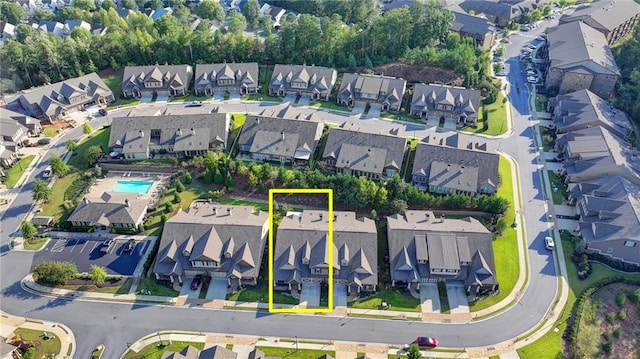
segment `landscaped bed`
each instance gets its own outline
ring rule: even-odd
[[[258,349],[263,351],[267,357],[274,357],[290,359],[316,359],[326,354],[330,355],[335,358],[335,351],[330,351],[314,350],[304,349],[296,350],[295,343],[291,343],[291,348],[271,347],[255,347]]]
[[[120,277],[105,281],[105,283],[97,287],[89,278],[75,278],[71,280],[66,284],[57,288],[76,291],[84,291],[114,294],[128,294],[133,282],[130,278]]]
[[[50,333],[47,338],[44,331],[22,328],[17,328],[14,332],[15,336],[9,339],[13,342],[18,340],[29,344],[35,348],[35,354],[32,359],[40,359],[47,358],[52,355],[57,356],[61,350],[61,342],[58,337]]]
[[[145,347],[138,352],[135,352],[130,350],[126,352],[122,359],[160,359],[165,352],[179,352],[190,345],[200,350],[204,349],[204,343],[198,342],[166,341],[162,340],[151,344]],[[157,339],[160,340],[161,336]]]

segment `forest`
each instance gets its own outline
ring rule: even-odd
[[[29,13],[14,3],[0,0],[0,20],[18,24],[15,39],[6,41],[0,52],[1,71],[0,77],[13,80],[18,89],[55,82],[111,67],[117,69],[129,65],[240,62],[312,64],[353,70],[358,67],[370,67],[400,61],[413,64],[437,66],[451,69],[465,78],[465,86],[477,86],[485,77],[489,62],[489,52],[478,47],[469,39],[463,39],[447,30],[454,16],[437,1],[416,1],[410,6],[381,13],[376,0],[319,1],[282,3],[297,11],[304,6],[314,6],[312,10],[297,17],[292,14],[281,20],[281,27],[274,29],[271,17],[259,15],[258,0],[248,0],[242,14],[231,10],[226,16],[218,1],[204,0],[196,7],[188,7],[178,0],[172,0],[173,16],[164,16],[154,21],[140,11],[135,11],[125,18],[120,17],[112,0],[105,0],[99,8],[90,0],[76,0],[74,6],[64,8],[56,14],[44,11]],[[108,30],[103,36],[93,35],[83,28],[76,28],[64,40],[36,30],[27,23],[45,20],[62,21],[76,19],[106,26]],[[160,0],[143,1],[124,0],[124,7],[135,8],[139,5],[154,8],[161,5]],[[203,20],[194,27],[196,15]]]

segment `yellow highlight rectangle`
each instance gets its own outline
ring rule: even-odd
[[[333,222],[333,189],[270,189],[268,202],[269,208],[269,237],[268,235],[269,263],[268,267],[269,273],[269,297],[268,302],[269,308],[269,312],[274,313],[329,313],[333,311],[333,292],[334,288],[333,283]],[[327,237],[328,241],[329,260],[328,267],[328,308],[274,308],[273,296],[274,286],[274,223],[273,219],[274,205],[274,194],[328,194],[328,233]]]

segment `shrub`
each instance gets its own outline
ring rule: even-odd
[[[183,192],[185,189],[185,187],[183,183],[179,180],[177,180],[176,183],[176,191],[179,192]]]
[[[628,297],[631,302],[635,304],[638,304],[640,301],[640,288],[639,288],[635,290],[629,293],[628,292]]]
[[[613,342],[611,340],[607,340],[602,346],[603,351],[607,353],[611,353],[611,352],[613,348]]]
[[[623,293],[617,295],[615,301],[618,306],[621,307],[623,306],[626,300],[626,295]]]
[[[613,332],[613,336],[616,338],[620,338],[621,334],[621,327],[617,327]]]
[[[265,187],[263,182],[259,182],[258,185],[257,191],[259,194],[263,194],[265,191]]]
[[[191,184],[193,182],[193,178],[191,173],[190,172],[186,172],[184,176],[184,182],[187,184]]]
[[[606,314],[606,320],[611,324],[613,324],[615,320],[616,316],[616,313],[612,312]]]
[[[179,194],[180,193],[176,193],[173,200],[173,203],[178,204],[181,202],[181,198]]]
[[[70,279],[78,274],[77,268],[75,264],[70,262],[65,262],[54,261],[50,262],[44,262],[35,267],[33,272],[35,281],[41,284],[54,286],[65,284]]]
[[[167,214],[163,213],[162,215],[161,213],[160,219],[162,223],[167,222],[165,221],[169,218],[167,218]]]
[[[171,203],[166,203],[165,206],[165,213],[171,213],[173,209],[173,207]]]
[[[626,309],[622,308],[617,314],[617,318],[622,321],[623,321],[627,318],[627,314]]]
[[[34,346],[30,346],[24,353],[22,356],[23,359],[31,359],[35,358],[36,353],[36,349]]]

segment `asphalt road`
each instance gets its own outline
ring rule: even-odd
[[[46,166],[46,160],[53,154],[62,155],[66,139],[75,139],[81,136],[82,128],[72,129],[50,150],[3,217],[0,235],[0,285],[2,292],[1,309],[11,314],[61,322],[69,326],[76,336],[76,358],[86,358],[97,345],[102,343],[106,345],[105,358],[118,358],[126,349],[126,345],[147,334],[166,329],[204,331],[265,336],[276,336],[342,340],[402,344],[409,342],[419,335],[435,335],[444,347],[465,347],[488,346],[512,339],[532,329],[543,319],[555,297],[557,288],[556,269],[552,254],[544,248],[543,239],[549,227],[535,152],[530,151],[533,133],[528,120],[528,95],[525,91],[515,92],[513,83],[524,89],[524,76],[520,73],[518,60],[508,59],[509,80],[512,84],[510,95],[512,101],[515,127],[513,136],[497,140],[499,150],[515,158],[519,165],[523,206],[520,210],[525,212],[525,225],[530,269],[528,286],[520,296],[518,303],[500,314],[480,321],[463,324],[428,323],[420,322],[322,316],[272,315],[261,312],[151,306],[137,304],[90,302],[35,296],[21,289],[19,282],[30,270],[33,260],[33,252],[8,251],[9,235],[15,231],[32,204],[30,192],[33,180]],[[506,45],[507,58],[518,55],[519,49],[528,39],[523,36],[511,36],[512,43]],[[236,111],[256,112],[265,105],[238,104],[222,106],[224,110],[231,110],[230,106],[237,106]],[[91,121],[94,128],[101,126],[109,118],[103,117]],[[539,28],[525,35],[533,38],[543,30]],[[109,116],[117,115],[117,111],[112,111]],[[390,123],[381,120],[384,126]]]

